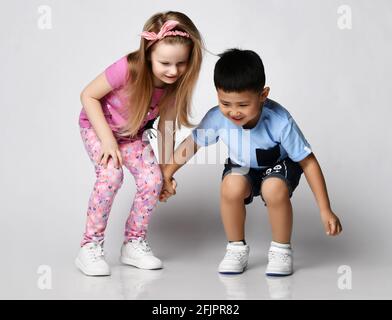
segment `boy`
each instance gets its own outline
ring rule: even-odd
[[[202,146],[206,146],[217,142],[219,138],[228,146],[229,154],[222,176],[221,193],[221,216],[228,241],[226,254],[218,268],[219,273],[242,273],[248,264],[249,246],[245,242],[244,227],[246,212],[245,205],[251,203],[254,197],[260,195],[268,210],[272,233],[272,240],[268,255],[267,276],[287,276],[293,273],[293,259],[290,241],[292,229],[292,208],[290,200],[303,172],[313,192],[320,210],[321,218],[327,234],[333,236],[337,235],[343,230],[338,218],[331,210],[323,174],[309,144],[288,111],[276,102],[268,99],[269,88],[265,86],[264,66],[261,59],[255,52],[247,50],[232,49],[223,53],[216,64],[214,72],[214,80],[220,105],[209,110],[198,127],[181,144],[175,152],[173,161],[183,157],[183,162],[174,161],[164,166],[163,172],[164,180],[160,200],[165,201],[176,192],[172,176]],[[237,134],[237,139],[233,139],[233,132]]]

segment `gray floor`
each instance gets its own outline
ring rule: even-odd
[[[1,255],[6,258],[2,263],[0,298],[5,299],[187,299],[369,299],[392,299],[391,260],[385,246],[379,246],[377,241],[372,242],[370,237],[361,239],[356,234],[361,232],[361,228],[348,227],[339,238],[329,238],[323,234],[317,213],[297,212],[294,222],[293,240],[295,272],[293,276],[282,278],[269,278],[264,275],[270,233],[266,212],[260,202],[256,201],[248,208],[247,237],[251,250],[248,270],[240,276],[222,276],[217,273],[217,266],[224,254],[226,243],[218,212],[201,212],[202,208],[217,208],[217,202],[197,206],[198,199],[193,199],[187,208],[176,205],[178,200],[172,200],[171,205],[160,205],[150,227],[150,244],[155,252],[164,262],[164,270],[148,271],[122,265],[118,261],[122,235],[122,222],[126,215],[120,217],[113,215],[109,224],[105,246],[108,261],[112,267],[112,277],[85,277],[74,267],[73,262],[78,249],[79,234],[44,228],[40,224],[41,232],[32,241],[24,242],[16,237]],[[338,273],[338,267],[346,265],[352,270],[351,289],[340,289],[338,283],[342,274]],[[40,282],[43,276],[51,276],[48,289]],[[41,265],[50,269],[51,274],[38,272]],[[299,195],[293,204],[299,206],[301,200]],[[59,241],[49,241],[54,235],[55,231]],[[84,224],[81,216],[81,225],[74,229],[81,230]]]
[[[8,299],[164,299],[319,299],[390,299],[392,284],[390,277],[390,267],[383,266],[380,260],[376,266],[372,261],[345,260],[353,269],[352,290],[339,290],[338,283],[337,263],[333,261],[322,261],[316,250],[296,253],[296,271],[293,276],[281,278],[271,278],[263,275],[267,257],[259,250],[252,251],[249,268],[244,274],[235,276],[222,276],[215,271],[223,248],[205,246],[203,251],[183,252],[162,255],[165,263],[165,268],[161,270],[142,270],[120,264],[115,254],[110,254],[108,260],[112,266],[112,275],[108,277],[86,277],[73,267],[70,257],[50,265],[52,272],[51,289],[40,289],[38,283],[40,276],[35,265],[21,267],[16,265],[11,276],[2,275],[1,299]]]

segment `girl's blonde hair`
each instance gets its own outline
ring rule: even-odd
[[[179,128],[183,125],[188,127],[192,126],[188,118],[190,111],[190,107],[192,95],[199,73],[201,67],[203,42],[200,34],[193,22],[185,14],[178,12],[170,11],[168,12],[155,14],[144,25],[143,31],[153,32],[158,33],[165,22],[169,20],[174,20],[179,22],[175,29],[189,34],[190,38],[179,36],[168,36],[158,41],[162,41],[166,43],[175,44],[179,43],[190,46],[190,54],[186,71],[174,84],[167,86],[165,93],[160,102],[160,107],[161,114],[165,112],[168,107],[174,107],[176,112],[176,122]],[[127,55],[130,79],[124,88],[125,92],[128,97],[127,114],[129,115],[127,123],[120,130],[120,136],[135,136],[142,125],[145,118],[149,110],[152,96],[154,90],[152,69],[150,59],[151,49],[155,44],[149,47],[149,41],[141,36],[140,49]]]

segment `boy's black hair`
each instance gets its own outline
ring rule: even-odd
[[[250,91],[259,92],[264,88],[265,82],[265,75],[263,62],[258,54],[250,50],[242,50],[234,48],[225,51],[224,53],[220,54],[220,58],[217,62],[214,69],[214,82],[216,89],[220,89],[226,92],[235,92]]]

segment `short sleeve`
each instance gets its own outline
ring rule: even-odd
[[[303,134],[298,126],[292,117],[288,117],[288,123],[284,127],[281,134],[281,143],[283,147],[286,151],[290,159],[296,162],[298,162],[302,160],[312,153],[311,147],[305,138]]]
[[[217,117],[216,110],[213,109],[209,110],[202,120],[200,124],[192,132],[192,136],[197,145],[202,146],[207,146],[216,143],[219,139],[219,135],[217,123],[220,120]]]
[[[117,89],[124,86],[126,84],[128,77],[128,64],[127,57],[125,56],[120,59],[105,69],[105,75],[108,81],[112,88],[113,89]]]

